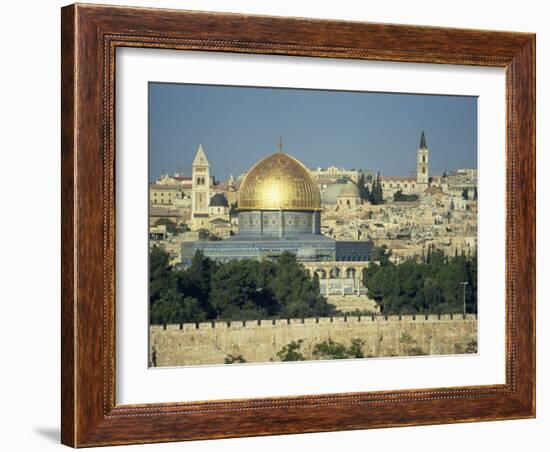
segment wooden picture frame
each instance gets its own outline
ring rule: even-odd
[[[62,443],[75,447],[187,440],[461,422],[526,418],[535,417],[535,38],[533,34],[289,18],[75,4],[62,8],[62,362]],[[115,201],[115,50],[119,47],[138,47],[391,61],[503,67],[506,71],[506,363],[506,384],[499,385],[317,395],[310,396],[133,405],[115,404]]]

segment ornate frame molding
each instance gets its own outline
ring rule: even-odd
[[[62,13],[62,442],[73,447],[352,429],[534,417],[535,410],[535,37],[531,34],[241,15],[85,5],[63,7]],[[507,143],[506,156],[507,194],[506,215],[506,384],[500,385],[251,399],[120,406],[115,404],[115,107],[114,103],[116,48],[135,47],[270,54],[506,67]]]

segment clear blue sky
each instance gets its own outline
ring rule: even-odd
[[[358,168],[379,171],[384,175],[413,175],[416,167],[416,150],[419,144],[421,128],[425,129],[430,156],[430,174],[439,174],[446,170],[477,167],[477,97],[289,89],[237,87],[157,83],[149,83],[149,179],[154,180],[164,171],[172,173],[178,170],[189,176],[196,147],[202,142],[211,166],[211,173],[221,180],[232,174],[236,176],[246,170],[258,160],[277,150],[279,135],[283,136],[284,150],[312,168],[334,165],[347,168]]]

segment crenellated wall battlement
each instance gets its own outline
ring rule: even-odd
[[[293,341],[303,340],[302,350],[307,359],[311,359],[311,353],[315,344],[329,339],[349,346],[353,339],[362,339],[365,356],[377,357],[386,356],[400,356],[414,354],[449,354],[462,353],[477,342],[477,316],[473,314],[455,315],[351,316],[290,319],[280,319],[237,321],[221,321],[150,326],[150,344],[152,353],[154,348],[156,366],[168,366],[224,363],[224,359],[229,355],[240,355],[248,362],[276,361],[278,350]]]
[[[377,315],[357,316],[341,316],[309,318],[278,319],[258,320],[232,321],[216,321],[193,323],[158,325],[154,325],[150,326],[150,331],[173,330],[179,330],[186,331],[200,329],[229,329],[233,330],[244,329],[271,328],[279,326],[324,324],[337,323],[350,323],[387,322],[391,323],[402,322],[445,322],[452,321],[456,322],[477,320],[476,314],[455,314],[437,315],[431,314],[429,315],[406,315],[400,316],[396,315],[384,316]]]

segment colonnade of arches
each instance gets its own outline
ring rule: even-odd
[[[305,266],[309,274],[318,278],[321,292],[327,296],[332,295],[357,295],[366,294],[366,289],[363,285],[362,280],[362,270],[366,265],[362,263],[358,265],[349,263],[340,265],[333,263],[327,265],[318,265]]]

